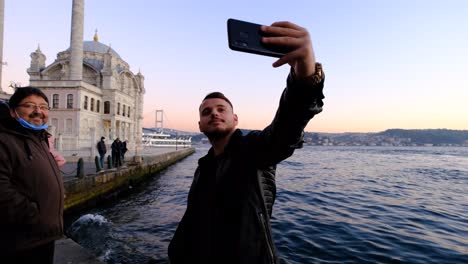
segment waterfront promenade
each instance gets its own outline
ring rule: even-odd
[[[144,148],[141,153],[142,160],[141,164],[136,164],[132,162],[133,158],[133,153],[127,153],[124,164],[120,168],[105,169],[97,173],[95,163],[91,158],[84,159],[83,167],[85,176],[81,179],[76,177],[77,173],[77,162],[80,157],[66,157],[67,163],[61,169],[64,181],[66,195],[65,202],[65,210],[67,210],[67,202],[72,196],[76,196],[72,187],[84,185],[83,182],[87,184],[86,188],[94,188],[98,189],[102,186],[106,184],[106,181],[113,185],[121,178],[128,179],[132,182],[135,178],[136,173],[140,174],[143,169],[147,174],[153,171],[158,171],[183,158],[194,149],[185,149],[163,148]],[[55,255],[54,260],[54,264],[83,264],[87,263],[94,264],[103,263],[81,246],[69,238],[65,237],[63,239],[56,241]],[[107,164],[105,164],[104,168],[107,168]],[[139,175],[138,178],[145,177]],[[118,189],[114,185],[113,189]],[[106,179],[103,183],[102,178]],[[88,182],[92,182],[91,186]]]
[[[68,181],[72,180],[76,177],[77,167],[77,162],[80,157],[74,156],[70,157],[64,157],[68,161],[61,167],[61,171],[64,178],[64,181]],[[141,156],[143,157],[143,162],[149,161],[155,156],[176,151],[176,148],[151,148],[143,148],[141,152]],[[84,158],[84,169],[85,175],[92,175],[96,174],[96,168],[94,160],[90,160],[88,156],[88,158]],[[126,168],[128,163],[133,159],[134,154],[131,150],[125,154],[125,161],[121,169]],[[107,167],[107,159],[104,165],[104,172]],[[108,155],[110,155],[110,150],[106,155],[106,160]],[[177,149],[180,150],[181,148]]]

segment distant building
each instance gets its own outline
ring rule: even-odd
[[[141,140],[144,85],[144,77],[140,72],[136,74],[131,71],[128,63],[123,60],[118,53],[109,46],[99,42],[97,32],[92,41],[83,41],[84,5],[84,0],[73,0],[70,48],[57,54],[57,59],[52,63],[46,66],[46,58],[39,48],[31,54],[31,63],[27,71],[30,77],[30,86],[38,87],[48,96],[51,108],[49,119],[49,123],[52,127],[51,133],[56,137],[56,147],[64,153],[82,151],[95,155],[95,145],[101,136],[105,136],[108,143],[118,137],[122,140],[128,140],[129,149],[136,152],[141,146]]]
[[[8,101],[11,95],[6,93],[2,91],[0,91],[0,100],[4,101]]]

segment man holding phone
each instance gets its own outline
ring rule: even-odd
[[[292,67],[287,80],[287,86],[281,97],[278,110],[271,124],[261,131],[253,131],[245,135],[237,128],[238,118],[229,99],[219,92],[210,93],[203,100],[199,109],[199,128],[208,138],[212,146],[207,155],[200,159],[188,197],[187,209],[175,233],[168,250],[171,264],[186,263],[279,263],[272,238],[270,220],[276,193],[275,175],[276,164],[292,155],[295,149],[302,147],[304,128],[312,117],[322,111],[324,77],[321,65],[316,62],[308,30],[289,22],[276,22],[269,26],[259,26],[262,35],[261,42],[267,47],[289,51],[273,63],[273,68],[288,64]]]

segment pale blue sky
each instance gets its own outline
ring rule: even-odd
[[[468,129],[468,1],[430,1],[426,0],[386,1],[316,1],[312,0],[270,1],[199,1],[87,0],[85,4],[85,40],[92,40],[95,29],[98,29],[99,41],[112,47],[128,62],[135,73],[140,69],[145,78],[146,93],[144,113],[146,126],[154,126],[154,109],[164,109],[166,117],[164,126],[197,132],[198,104],[207,93],[217,90],[224,92],[232,100],[242,128],[261,129],[271,121],[289,69],[284,67],[278,69],[272,68],[273,58],[230,51],[227,44],[226,21],[230,17],[262,24],[270,24],[275,21],[288,20],[308,29],[312,38],[317,60],[323,63],[326,75],[325,100],[324,111],[308,124],[307,131],[337,132],[383,131],[388,128],[435,128]],[[8,63],[3,72],[3,89],[12,81],[28,84],[29,55],[39,44],[50,65],[55,59],[57,53],[69,47],[72,0],[27,1],[23,0],[5,0],[4,59]]]

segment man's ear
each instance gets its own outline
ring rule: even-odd
[[[237,114],[234,114],[234,119],[236,126],[238,123],[238,118]]]
[[[202,131],[201,130],[200,121],[198,121],[199,129],[201,133]]]
[[[12,109],[10,107],[10,110],[9,108],[10,116],[15,119],[17,118],[17,116],[16,112]]]

